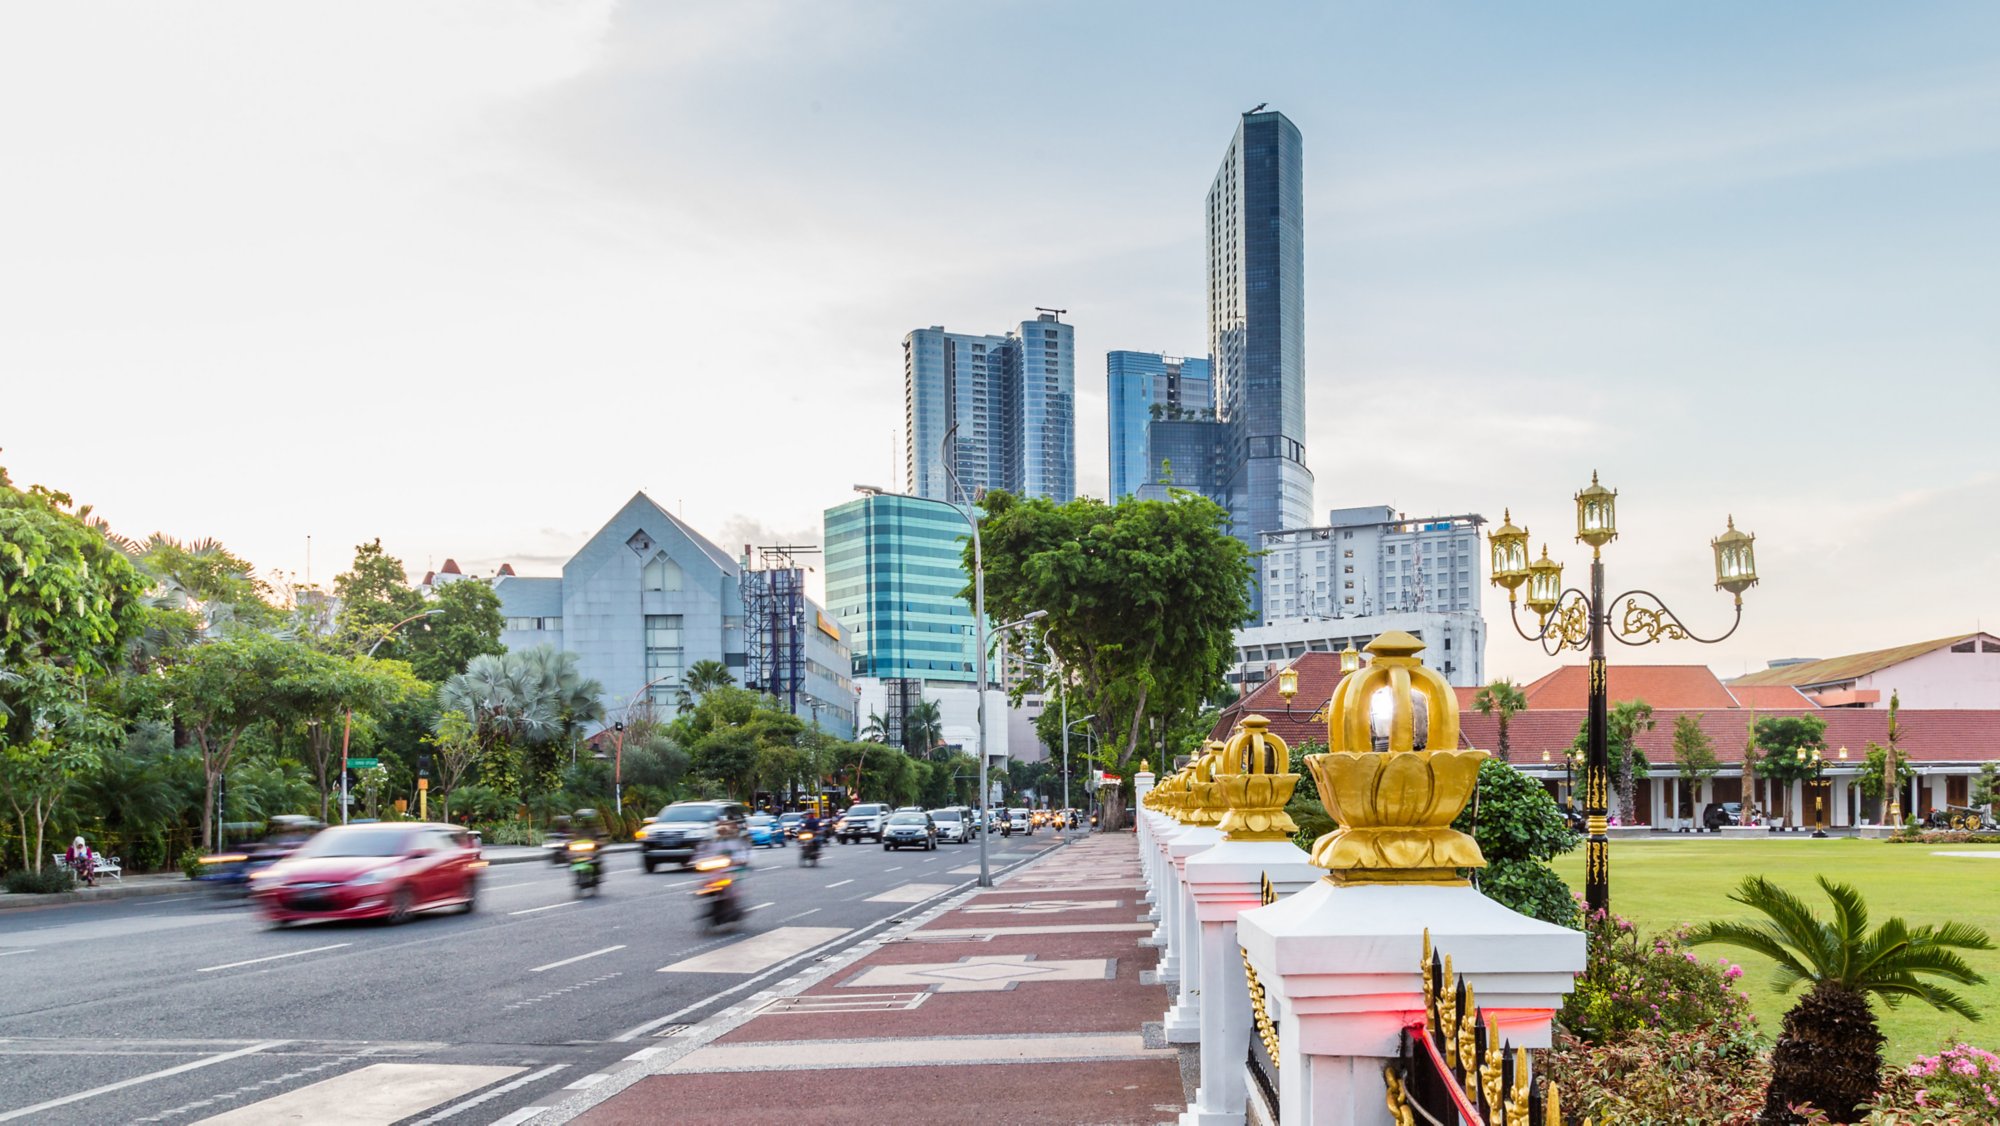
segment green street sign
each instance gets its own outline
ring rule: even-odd
[[[347,760],[347,764],[350,769],[366,769],[375,768],[380,765],[378,758],[370,757],[366,758],[352,757]]]

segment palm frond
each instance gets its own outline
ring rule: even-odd
[[[1786,941],[1768,925],[1739,922],[1710,922],[1694,927],[1685,940],[1688,945],[1724,944],[1738,946],[1764,955],[1788,970],[1788,981],[1817,980]]]

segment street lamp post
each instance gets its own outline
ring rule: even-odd
[[[1066,701],[1065,699],[1063,738],[1064,809],[1065,813],[1063,820],[1067,820],[1067,812],[1070,807],[1070,797],[1069,732],[1072,727],[1078,725],[1086,725],[1095,718],[1097,713],[1092,713],[1072,723],[1066,720]],[[1087,740],[1091,737],[1086,726]]]
[[[1616,538],[1615,491],[1602,487],[1594,471],[1591,485],[1576,494],[1577,540],[1592,547],[1589,592],[1562,587],[1562,565],[1549,558],[1546,544],[1539,559],[1528,561],[1528,529],[1512,525],[1510,512],[1503,517],[1503,525],[1490,534],[1492,582],[1508,590],[1510,617],[1522,637],[1541,644],[1550,657],[1569,649],[1589,652],[1589,697],[1585,811],[1589,833],[1586,851],[1586,902],[1592,911],[1609,909],[1608,833],[1608,699],[1605,636],[1633,646],[1669,640],[1690,640],[1712,645],[1732,635],[1741,621],[1742,592],[1757,583],[1752,535],[1735,530],[1732,517],[1724,534],[1713,540],[1716,588],[1734,595],[1735,619],[1726,633],[1710,639],[1693,634],[1659,596],[1638,588],[1606,600],[1601,548]],[[1517,592],[1525,583],[1527,607],[1537,616],[1537,630],[1531,633],[1523,628],[1515,610]],[[1623,603],[1618,624],[1610,622],[1612,606]]]

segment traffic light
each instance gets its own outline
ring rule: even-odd
[[[417,758],[417,778],[426,779],[430,777],[431,756],[427,754],[419,754]]]

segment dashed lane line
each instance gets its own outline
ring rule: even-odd
[[[846,879],[825,886],[829,890],[853,883],[854,879]]]
[[[339,943],[330,945],[252,959],[197,969],[197,973],[206,973],[307,955],[351,946],[353,943]]]
[[[780,922],[788,922],[797,919],[806,917],[822,910],[822,908],[816,907],[787,917]]]
[[[206,1057],[183,1064],[130,1078],[0,1114],[0,1123],[34,1116],[50,1110],[116,1091],[121,1090],[261,1052],[288,1044],[289,1040],[273,1040],[263,1042],[233,1051]]]
[[[625,944],[618,944],[569,958],[532,968],[528,971],[537,973],[583,961],[592,958],[626,948]]]
[[[526,915],[573,905],[578,901],[574,899],[534,908],[520,910],[509,912],[510,916]]]

